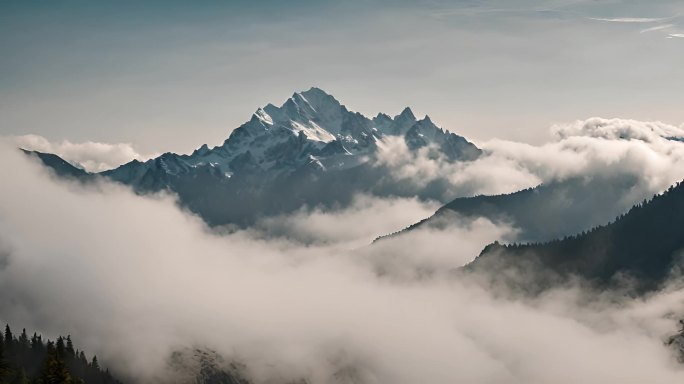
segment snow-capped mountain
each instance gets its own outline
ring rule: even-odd
[[[100,175],[131,186],[140,193],[168,190],[178,194],[181,203],[202,216],[211,224],[230,224],[247,225],[259,217],[286,212],[306,206],[340,206],[349,202],[354,195],[360,192],[382,195],[398,195],[432,197],[427,190],[423,191],[408,190],[393,183],[386,169],[376,162],[379,149],[390,137],[403,138],[409,150],[416,151],[427,147],[431,154],[442,156],[449,161],[467,161],[476,159],[482,151],[463,137],[437,127],[428,116],[419,120],[408,107],[394,117],[382,113],[373,118],[349,110],[332,96],[317,87],[295,93],[279,107],[271,104],[257,110],[248,121],[233,131],[221,145],[210,148],[206,143],[189,155],[167,153],[145,162],[133,161]]]
[[[378,144],[387,136],[403,136],[409,148],[415,150],[427,146],[433,146],[450,160],[472,160],[478,157],[481,151],[462,137],[439,128],[427,116],[419,121],[408,107],[394,118],[381,113],[370,119],[359,113],[349,111],[332,96],[317,88],[312,88],[308,91],[295,93],[280,108],[270,104],[257,110],[248,122],[233,131],[222,145],[210,148],[205,144],[188,156],[169,153],[143,163],[135,161],[106,173],[109,177],[128,183],[144,178],[148,171],[161,172],[171,176],[183,173],[196,172],[198,168],[211,167],[206,171],[227,178],[241,172],[290,171],[306,166],[328,170],[339,170],[353,167],[367,161],[376,152]]]

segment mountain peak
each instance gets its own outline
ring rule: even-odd
[[[313,104],[317,100],[332,100],[337,101],[333,96],[320,88],[316,87],[312,87],[305,91],[298,91],[293,93],[291,97],[292,99],[297,100],[303,99]]]
[[[328,110],[336,110],[342,108],[341,104],[335,97],[319,88],[315,87],[308,89],[310,90],[295,93],[298,97],[302,98],[317,111]]]
[[[415,121],[416,119],[414,114],[410,107],[406,107],[395,119],[400,118],[403,120],[410,120]]]
[[[203,156],[207,154],[210,150],[207,144],[203,144],[202,146],[193,151],[192,156]]]
[[[327,96],[328,97],[333,97],[332,95],[317,87],[312,87],[306,91],[300,92],[304,97],[314,96],[323,97]]]

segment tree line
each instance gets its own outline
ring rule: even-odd
[[[87,359],[85,352],[75,348],[70,336],[61,336],[54,340],[43,340],[42,336],[34,332],[32,336],[28,336],[25,329],[17,336],[12,331],[9,325],[6,325],[4,334],[0,334],[0,384],[122,384],[108,370],[101,367],[96,356]]]

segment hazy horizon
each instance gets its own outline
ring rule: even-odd
[[[351,109],[372,116],[380,112],[396,114],[408,105],[419,115],[429,114],[438,125],[478,142],[496,137],[540,144],[548,139],[549,126],[596,116],[626,118],[679,125],[684,122],[680,90],[684,85],[684,74],[676,68],[684,65],[682,4],[675,1],[522,1],[515,3],[494,0],[481,2],[459,1],[419,1],[293,2],[203,1],[191,4],[180,2],[154,2],[80,3],[3,2],[0,6],[0,48],[13,53],[0,60],[0,135],[38,134],[52,141],[130,143],[141,153],[189,152],[203,144],[218,145],[259,107],[269,103],[281,103],[294,92],[318,85]]]

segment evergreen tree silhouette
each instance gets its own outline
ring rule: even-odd
[[[9,324],[6,324],[4,336],[5,346],[9,348],[7,349],[10,349],[13,342],[13,337]]]
[[[72,382],[71,376],[68,371],[64,362],[60,357],[56,348],[53,342],[49,341],[47,345],[47,358],[39,380],[40,384],[71,384]]]
[[[0,384],[54,384],[58,383],[107,384],[116,384],[120,382],[114,378],[108,370],[102,370],[96,357],[89,363],[84,352],[76,350],[70,336],[64,337],[60,336],[54,341],[49,340],[45,343],[40,335],[34,332],[33,336],[29,338],[24,328],[19,338],[14,336],[8,324],[5,328],[5,334],[0,336]]]

